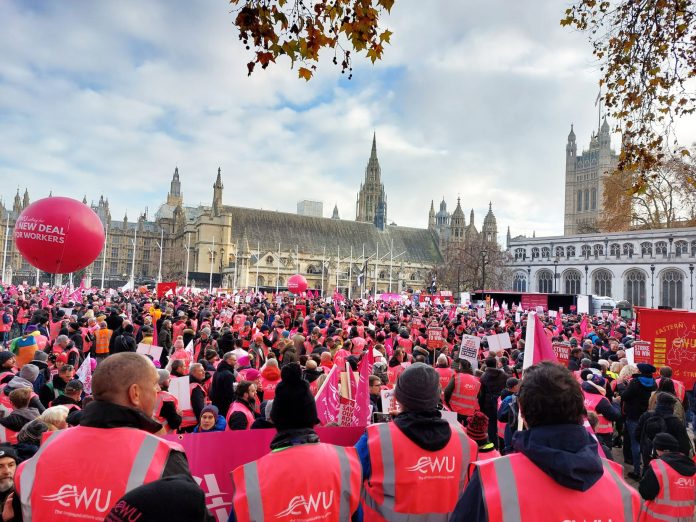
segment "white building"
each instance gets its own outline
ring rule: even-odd
[[[667,229],[531,238],[520,236],[512,238],[508,235],[507,247],[511,258],[512,278],[511,287],[514,291],[549,292],[610,296],[616,300],[626,300],[634,305],[651,307],[664,306],[694,310],[694,268],[696,261],[696,228]]]
[[[323,204],[322,202],[307,200],[302,200],[297,203],[297,214],[299,215],[313,217],[323,217]]]

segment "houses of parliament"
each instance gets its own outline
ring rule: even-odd
[[[306,276],[310,288],[319,289],[328,295],[336,289],[348,296],[357,297],[366,293],[399,292],[408,288],[418,290],[429,284],[432,270],[443,263],[451,247],[471,241],[497,241],[497,223],[490,204],[480,232],[475,226],[473,208],[467,222],[459,197],[455,210],[449,213],[444,197],[437,212],[432,200],[425,228],[411,228],[388,223],[387,198],[377,154],[377,136],[373,136],[371,152],[357,196],[355,220],[340,219],[336,207],[331,218],[318,217],[226,205],[223,201],[223,172],[219,168],[212,189],[211,205],[185,205],[182,175],[175,167],[166,198],[152,217],[143,212],[134,222],[126,216],[119,220],[111,215],[108,197],[100,196],[98,202],[89,204],[104,225],[107,238],[103,253],[79,276],[98,286],[103,275],[107,287],[121,287],[130,278],[135,254],[134,275],[136,283],[159,279],[206,287],[212,278],[213,287],[233,288],[284,289],[288,278],[297,272]],[[4,282],[33,284],[37,271],[23,259],[14,246],[13,227],[18,215],[31,203],[28,190],[21,196],[18,188],[12,206],[0,202],[0,246],[8,235]],[[367,267],[361,287],[357,285],[358,276]],[[50,281],[50,274],[40,274],[41,281]],[[162,270],[159,274],[161,244]]]

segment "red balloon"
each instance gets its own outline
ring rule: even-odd
[[[15,224],[14,235],[17,248],[26,261],[36,268],[49,273],[65,274],[77,271],[91,264],[100,254],[104,245],[105,235],[102,223],[96,213],[86,205],[74,199],[63,197],[50,197],[32,203],[20,214]]]
[[[297,274],[288,278],[287,285],[289,291],[295,294],[300,294],[305,291],[306,291],[308,287],[308,283],[305,277],[299,274]]]

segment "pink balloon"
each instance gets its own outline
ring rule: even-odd
[[[305,291],[308,287],[308,283],[305,277],[299,274],[296,274],[288,278],[287,285],[289,291],[295,294],[299,294]]]
[[[17,248],[26,261],[36,268],[49,273],[69,273],[77,271],[91,264],[100,254],[104,245],[105,235],[102,223],[94,211],[86,205],[74,199],[63,197],[50,197],[32,203],[19,216],[15,226],[14,235]]]

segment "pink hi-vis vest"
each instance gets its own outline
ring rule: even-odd
[[[685,385],[680,381],[672,379],[673,385],[674,383],[675,391],[676,395],[680,402],[684,401],[685,393]],[[656,379],[656,383],[658,388],[662,378]]]
[[[231,429],[229,427],[229,422],[231,415],[235,412],[240,412],[244,414],[246,418],[247,422],[246,430],[250,430],[253,423],[255,419],[253,412],[250,411],[248,407],[236,401],[235,401],[230,408],[227,415],[226,420],[226,431]]]
[[[173,403],[176,410],[179,408],[178,404],[178,400],[175,396],[170,393],[162,390],[158,392],[153,416],[155,420],[162,424],[164,429],[166,433],[171,433],[174,431],[168,424],[167,420],[161,416],[161,412],[163,405],[167,402]]]
[[[523,455],[518,453],[502,457],[473,463],[478,470],[487,514],[489,522],[504,522],[508,521],[531,522],[542,520],[597,520],[617,522],[632,522],[637,520],[641,502],[639,494],[623,480],[621,465],[602,459],[604,474],[591,488],[585,491],[574,490],[560,485]]]
[[[478,400],[478,395],[481,385],[479,379],[470,374],[458,373],[454,377],[455,381],[454,388],[450,401],[450,405],[454,411],[461,415],[468,416],[473,415],[474,411],[478,409],[479,405]]]
[[[602,415],[596,412],[596,408],[599,403],[605,396],[598,394],[592,394],[582,390],[584,398],[584,404],[587,411],[592,411],[597,414],[599,421],[595,431],[599,434],[613,434],[613,427],[611,422]]]
[[[439,451],[430,452],[422,449],[404,435],[394,423],[372,424],[367,427],[367,437],[372,469],[370,478],[366,480],[362,504],[366,521],[415,520],[446,521],[468,481],[468,470],[470,463],[476,460],[478,452],[477,444],[466,435],[460,426],[451,426],[452,434],[447,445]]]
[[[266,378],[262,375],[260,378],[261,388],[263,392],[263,396],[264,400],[274,399],[275,395],[276,386],[280,383],[280,379],[274,380],[270,380]]]
[[[195,426],[198,424],[198,420],[192,408],[182,411],[182,422],[180,426],[182,428],[193,426]],[[205,390],[200,383],[190,383],[189,388],[191,394],[196,387],[201,389],[205,394]]]
[[[299,445],[266,455],[257,460],[236,468],[232,474],[234,489],[233,505],[238,522],[264,521],[276,521],[280,522],[303,521],[340,522],[349,521],[359,505],[362,474],[361,466],[355,448],[320,443]],[[274,486],[281,482],[285,484],[281,489]]]
[[[651,461],[650,465],[657,479],[659,486],[659,492],[655,499],[646,501],[642,507],[639,521],[644,522],[687,521],[692,521],[696,510],[695,494],[696,490],[696,475],[689,476],[683,476],[659,458]]]
[[[105,429],[80,426],[55,432],[43,443],[35,456],[19,465],[15,477],[16,494],[21,500],[23,521],[73,522],[78,519],[103,520],[110,510],[125,493],[141,485],[152,482],[161,478],[171,451],[184,451],[181,446],[173,442],[163,440],[142,430],[131,428],[119,428]],[[88,462],[100,461],[98,465],[81,466],[79,473],[66,474],[65,470],[75,467],[75,455],[80,455]]]
[[[443,393],[448,384],[455,372],[450,368],[443,368],[437,367],[435,369],[439,375],[440,384],[441,388],[441,393]]]
[[[13,431],[1,425],[0,426],[0,442],[3,443],[17,444],[18,440],[17,439],[18,432]]]

